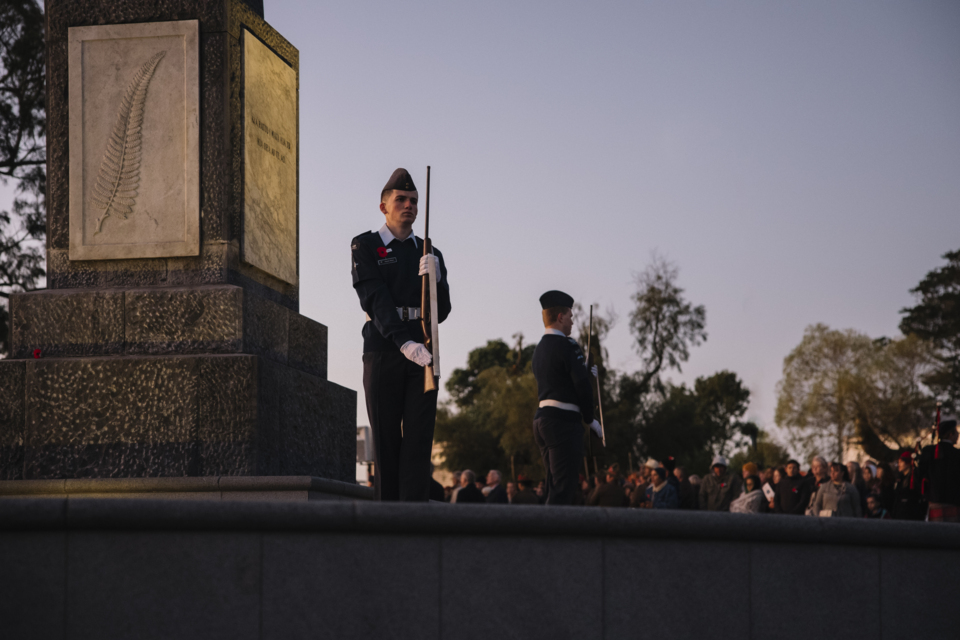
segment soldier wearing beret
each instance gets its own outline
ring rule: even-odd
[[[437,391],[424,393],[424,367],[432,362],[432,355],[425,346],[420,317],[422,275],[426,274],[429,256],[423,256],[423,240],[413,235],[412,226],[417,217],[418,192],[408,172],[400,167],[392,175],[382,191],[379,208],[386,220],[378,231],[369,231],[354,238],[351,243],[353,284],[367,318],[363,328],[363,382],[366,404],[374,442],[375,464],[375,494],[379,501],[428,501],[430,488],[430,463],[437,404]],[[434,247],[437,276],[438,322],[444,322],[451,309],[446,266],[441,252]]]
[[[600,424],[594,419],[592,386],[584,355],[576,341],[570,337],[573,325],[573,297],[559,291],[547,291],[540,299],[545,332],[534,353],[532,364],[538,388],[539,407],[535,415],[533,426],[534,435],[542,456],[547,476],[545,482],[546,504],[568,505],[573,503],[577,488],[579,468],[583,453],[583,424],[588,424],[599,437],[601,430]]]

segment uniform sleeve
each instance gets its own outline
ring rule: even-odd
[[[437,285],[438,319],[438,323],[442,323],[448,316],[451,310],[451,306],[448,275],[447,268],[442,253],[434,247],[434,253],[438,258],[440,265],[440,272],[441,278]]]
[[[570,371],[582,416],[583,421],[588,424],[594,420],[594,400],[590,373],[587,371],[583,354],[578,345],[570,338],[568,354]]]
[[[381,276],[377,263],[376,247],[358,238],[353,240],[351,247],[353,285],[359,297],[361,307],[371,318],[377,330],[386,338],[394,342],[398,348],[413,338],[411,334],[396,311],[396,307],[388,288]]]

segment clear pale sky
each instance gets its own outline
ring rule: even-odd
[[[394,167],[407,167],[423,193],[426,164],[432,165],[431,235],[448,260],[453,310],[442,330],[442,370],[463,366],[470,349],[521,330],[532,341],[542,333],[537,297],[551,287],[616,310],[620,318],[607,344],[614,368],[632,371],[639,366],[627,325],[634,273],[644,269],[654,250],[677,264],[688,300],[706,306],[708,340],[672,378],[679,383],[728,368],[740,375],[753,393],[748,416],[771,429],[782,362],[811,322],[895,337],[902,307],[913,303],[908,291],[960,241],[960,6],[958,2],[505,2],[266,2],[266,19],[300,50],[300,182],[301,312],[329,326],[329,379],[358,391],[358,424],[366,424],[361,378],[362,314],[349,276],[349,240],[362,231],[380,228],[379,192]]]

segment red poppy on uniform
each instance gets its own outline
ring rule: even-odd
[[[386,257],[388,252],[386,248],[384,247],[378,247],[377,249],[377,253],[379,257],[384,258]]]
[[[35,359],[39,359],[41,356],[41,349],[38,348],[33,351],[33,356]]]

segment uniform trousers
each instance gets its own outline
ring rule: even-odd
[[[367,410],[374,441],[375,461],[375,496],[378,501],[428,501],[430,489],[430,465],[437,404],[437,391],[424,393],[424,368],[409,360],[399,350],[363,353],[363,381]]]
[[[573,504],[579,478],[579,471],[583,454],[583,428],[579,413],[551,407],[538,409],[533,422],[534,436],[540,450],[546,472],[546,504],[557,505],[569,505]]]

